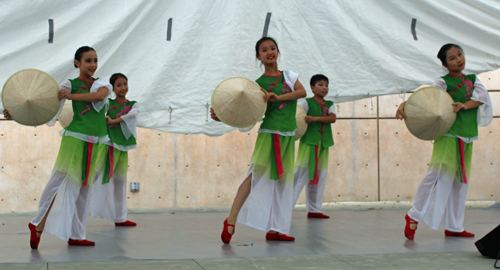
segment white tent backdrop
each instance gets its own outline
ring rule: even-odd
[[[98,77],[107,77],[116,72],[122,72],[129,77],[129,99],[138,101],[142,106],[138,126],[177,133],[202,133],[210,135],[221,135],[234,129],[228,126],[208,119],[208,105],[214,88],[225,78],[240,76],[254,80],[264,72],[255,58],[255,42],[264,34],[266,18],[270,15],[268,35],[277,40],[281,53],[279,68],[299,72],[301,81],[307,89],[311,75],[322,73],[330,78],[330,99],[340,102],[373,96],[407,92],[446,73],[435,56],[442,45],[450,42],[462,45],[467,58],[466,73],[477,73],[498,69],[500,62],[500,1],[496,0],[313,0],[223,0],[219,1],[197,0],[87,0],[83,1],[63,0],[38,1],[26,0],[0,1],[0,84],[4,83],[10,75],[21,69],[36,68],[51,74],[59,83],[78,76],[78,71],[73,66],[74,53],[79,46],[88,45],[96,49],[99,59]]]

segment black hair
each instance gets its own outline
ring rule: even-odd
[[[109,82],[110,80],[110,84],[114,87],[114,85],[117,79],[122,78],[126,79],[128,82],[128,79],[124,74],[120,73],[116,73],[111,76]]]
[[[279,52],[278,44],[277,43],[273,38],[269,37],[262,37],[262,38],[258,40],[255,46],[256,56],[260,55],[259,54],[260,45],[265,41],[266,41],[270,40],[274,42],[276,46],[276,48],[278,51]]]
[[[318,81],[326,81],[328,84],[329,82],[328,78],[324,75],[320,74],[315,74],[317,75],[312,76],[310,82],[310,86],[314,87]]]
[[[83,55],[83,53],[90,51],[96,51],[91,47],[87,46],[83,46],[76,50],[74,61],[75,60],[78,60],[80,62]],[[77,67],[76,63],[75,62],[74,65],[76,69]]]
[[[448,66],[446,57],[447,51],[453,47],[456,47],[462,51],[463,54],[463,50],[460,45],[449,43],[444,45],[440,48],[440,49],[437,55],[437,58],[439,58],[444,66]]]

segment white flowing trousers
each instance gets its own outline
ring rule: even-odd
[[[253,170],[254,165],[252,163],[245,179],[252,173],[251,191],[241,210],[238,215],[237,221],[240,223],[250,227],[264,231],[276,231],[284,234],[288,234],[290,230],[292,211],[293,210],[292,199],[293,185],[284,180],[274,181],[263,175],[260,175]],[[283,179],[292,178],[285,173]]]
[[[321,210],[326,183],[328,171],[318,169],[319,179],[318,185],[309,185],[310,180],[309,177],[309,168],[297,167],[294,173],[294,178],[293,205],[295,205],[302,190],[305,185],[306,207],[308,212],[313,213],[321,213]]]
[[[114,176],[110,179],[109,183],[101,184],[102,177],[96,177],[97,181],[93,188],[93,198],[91,215],[94,219],[98,217],[111,222],[121,223],[127,220],[127,200],[126,196],[127,180]]]
[[[44,232],[52,234],[66,241],[70,238],[77,240],[81,240],[85,239],[85,230],[88,218],[88,212],[91,193],[89,187],[83,187],[80,183],[79,185],[67,180],[67,176],[54,171],[51,176],[49,181],[44,190],[39,201],[38,214],[31,222],[35,226],[39,224],[47,212],[52,202],[54,202],[46,221]]]
[[[446,230],[454,232],[460,232],[464,231],[463,224],[466,198],[468,190],[469,184],[463,184],[457,177],[451,178],[435,171],[429,170],[419,186],[411,209],[408,213],[409,217],[418,222],[423,220],[432,228],[438,230],[442,218],[444,217],[444,226]]]

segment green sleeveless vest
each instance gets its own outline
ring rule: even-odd
[[[291,132],[296,130],[297,126],[295,117],[296,113],[297,100],[291,100],[284,102],[267,102],[267,109],[262,123],[260,129],[276,130],[282,132]],[[292,91],[286,83],[285,84],[283,73],[278,76],[271,76],[263,75],[256,80],[260,87],[269,92],[271,91],[279,96]]]
[[[471,99],[474,89],[474,84],[477,76],[473,74],[460,77],[454,77],[448,74],[442,77],[447,85],[446,91],[450,94],[454,102],[460,102],[464,103]],[[467,138],[472,138],[478,136],[478,131],[477,118],[478,108],[471,109],[458,111],[457,113],[455,122],[448,133],[457,136]]]
[[[116,144],[124,146],[136,145],[136,140],[134,136],[130,136],[127,140],[125,136],[124,136],[121,128],[121,124],[125,124],[123,122],[113,125],[107,124],[110,141]],[[121,103],[117,101],[112,99],[108,99],[109,101],[109,108],[107,114],[109,116],[113,119],[127,114],[132,108],[136,101],[128,101],[124,103]]]
[[[66,130],[82,134],[99,137],[107,135],[107,131],[105,119],[105,110],[103,109],[98,112],[93,108],[92,102],[78,101],[72,100],[72,106],[74,114],[72,122],[67,126]],[[78,78],[70,80],[71,85],[71,94],[82,94],[89,93],[93,82],[89,82],[83,81]]]
[[[331,124],[327,124],[319,122],[310,122],[307,129],[305,133],[301,138],[301,142],[305,143],[309,145],[318,145],[322,144],[325,149],[334,145],[332,133]],[[306,100],[308,104],[308,111],[307,115],[314,116],[325,116],[329,115],[328,110],[334,105],[333,101],[327,101],[323,105],[313,98],[307,98]]]

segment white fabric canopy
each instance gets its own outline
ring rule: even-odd
[[[213,89],[224,79],[238,76],[256,80],[264,71],[255,58],[255,42],[263,35],[266,18],[271,13],[267,34],[277,40],[281,55],[278,65],[280,69],[296,71],[311,96],[308,84],[311,76],[320,72],[330,78],[329,98],[337,103],[372,96],[407,92],[446,73],[435,56],[442,45],[450,42],[462,45],[467,61],[465,73],[478,73],[499,68],[500,4],[498,0],[332,0],[326,1],[259,0],[245,1],[171,0],[132,0],[40,1],[18,0],[0,2],[0,84],[4,83],[11,74],[25,68],[41,69],[53,76],[59,83],[78,76],[78,70],[73,67],[73,57],[78,46],[89,45],[96,49],[99,59],[99,67],[95,76],[108,78],[114,72],[122,72],[129,77],[129,100],[136,100],[142,104],[137,126],[178,133],[202,133],[210,135],[223,134],[235,129],[209,119],[208,106]],[[415,37],[412,33],[412,19],[414,28]],[[51,29],[49,19],[54,23]]]

